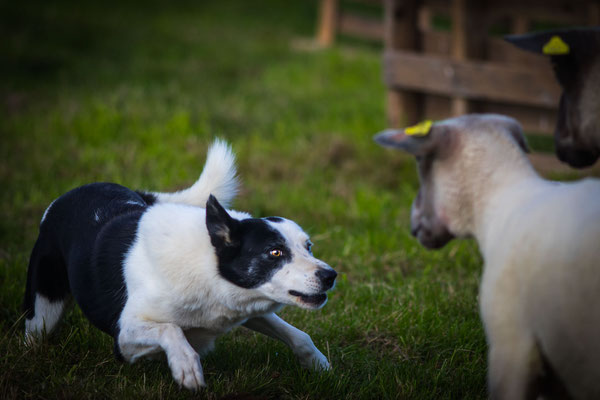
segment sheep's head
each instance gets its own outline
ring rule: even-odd
[[[420,188],[411,208],[411,233],[427,248],[441,248],[455,237],[467,237],[473,235],[476,209],[485,199],[485,194],[494,179],[502,173],[502,165],[512,159],[519,163],[529,164],[523,153],[528,150],[520,125],[514,119],[497,115],[478,115],[472,114],[435,123],[429,122],[401,130],[387,130],[375,136],[375,141],[382,146],[398,149],[412,154],[416,158],[420,184]]]
[[[557,122],[554,135],[556,152],[559,159],[576,168],[581,168],[593,165],[600,156],[600,27],[587,28],[565,29],[521,35],[507,35],[506,40],[525,50],[549,56],[553,65],[556,77],[563,90],[560,100]]]

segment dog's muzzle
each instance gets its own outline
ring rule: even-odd
[[[314,276],[317,278],[313,281],[319,284],[320,287],[317,293],[312,294],[304,293],[294,290],[290,290],[289,294],[298,298],[302,307],[309,308],[319,308],[323,306],[327,300],[327,291],[333,288],[337,275],[336,271],[328,267],[329,268],[318,268]]]

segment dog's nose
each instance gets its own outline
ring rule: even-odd
[[[321,281],[323,285],[326,289],[330,289],[334,284],[335,280],[337,276],[337,272],[335,270],[331,269],[323,269],[321,268],[317,270],[316,275]]]

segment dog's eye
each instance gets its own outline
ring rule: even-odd
[[[306,248],[308,252],[312,254],[312,248],[313,244],[309,239],[306,243]]]
[[[279,249],[274,249],[270,251],[269,254],[274,257],[278,257],[282,256],[283,252]]]

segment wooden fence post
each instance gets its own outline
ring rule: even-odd
[[[338,0],[320,0],[319,17],[319,23],[317,35],[317,41],[320,46],[324,47],[328,47],[332,45],[335,39],[337,29],[338,17]]]
[[[483,59],[485,56],[486,38],[488,37],[487,28],[487,23],[484,10],[485,6],[485,0],[453,0],[451,7],[451,18],[452,22],[450,55],[453,60],[460,61]],[[472,111],[469,106],[469,102],[464,97],[454,96],[451,101],[451,115],[456,116],[460,116]],[[450,69],[448,72],[453,73]]]
[[[418,7],[417,0],[384,0],[384,23],[384,70],[389,67],[385,53],[391,53],[396,50],[409,50],[418,51],[420,47],[420,39],[418,29]],[[400,127],[401,123],[410,124],[417,122],[422,115],[422,95],[412,91],[392,87],[388,89],[387,100],[388,127]]]

